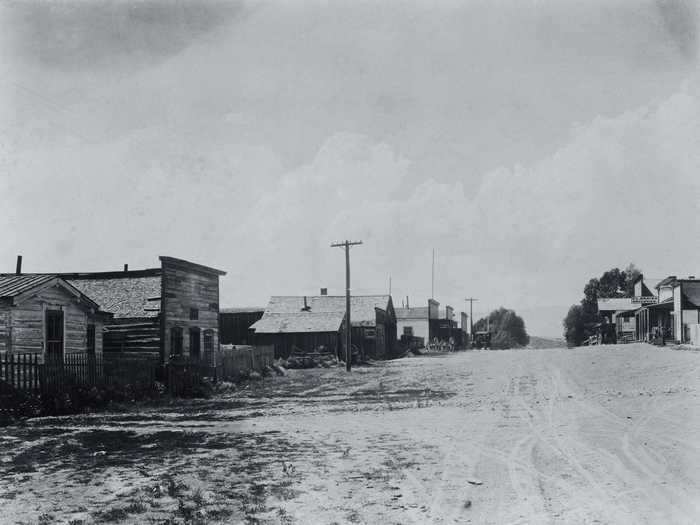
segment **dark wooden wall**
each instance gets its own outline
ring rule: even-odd
[[[321,346],[325,346],[327,350],[337,356],[340,342],[340,332],[319,332],[317,333],[281,333],[269,334],[259,333],[255,334],[255,345],[272,345],[275,349],[275,358],[286,358],[290,356],[295,347],[304,352],[314,352]]]
[[[254,344],[254,332],[250,331],[250,327],[262,317],[264,311],[237,312],[227,312],[219,314],[219,320],[220,340],[221,344],[232,344],[237,345]]]

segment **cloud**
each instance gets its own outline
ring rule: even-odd
[[[657,0],[657,6],[660,12],[665,26],[668,32],[674,40],[682,54],[691,61],[696,61],[700,48],[700,25],[699,20],[700,14],[697,3],[693,0]]]
[[[366,244],[353,251],[353,280],[363,291],[384,291],[391,272],[397,297],[409,294],[421,301],[430,293],[430,252],[434,246],[439,252],[437,297],[460,308],[464,289],[470,289],[492,308],[502,304],[550,317],[531,319],[534,333],[559,334],[560,318],[551,319],[551,311],[560,308],[562,318],[567,305],[578,300],[582,286],[591,277],[613,266],[623,266],[632,261],[653,273],[698,272],[691,267],[699,264],[693,239],[700,237],[700,154],[696,148],[700,132],[700,93],[694,80],[659,105],[639,108],[613,118],[600,117],[572,131],[569,143],[533,165],[498,169],[487,173],[475,194],[466,194],[461,182],[445,183],[430,180],[411,185],[409,160],[396,154],[390,146],[353,133],[330,136],[310,163],[286,174],[255,204],[241,230],[251,233],[243,274],[262,271],[267,280],[243,285],[242,294],[254,294],[262,285],[273,293],[311,293],[321,285],[343,290],[343,258],[328,247],[330,240],[362,238]]]
[[[13,33],[13,48],[17,54],[31,61],[55,69],[75,70],[114,67],[130,61],[132,66],[143,67],[177,54],[201,36],[240,16],[246,9],[241,2],[230,2],[185,0],[175,3],[163,0],[86,2],[77,0],[66,0],[56,3],[34,2],[14,2],[7,6],[8,19],[6,23]]]

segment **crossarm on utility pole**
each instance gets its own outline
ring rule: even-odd
[[[330,247],[341,247],[345,249],[346,269],[346,370],[351,372],[351,360],[352,356],[351,341],[351,301],[350,296],[351,292],[350,283],[350,264],[349,251],[351,246],[361,245],[363,241],[349,241],[347,240],[341,243],[332,243]]]

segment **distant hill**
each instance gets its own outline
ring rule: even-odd
[[[562,338],[547,338],[534,336],[530,336],[530,341],[526,348],[535,349],[558,348],[566,348],[566,341]]]

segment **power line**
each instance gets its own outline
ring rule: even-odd
[[[346,370],[351,372],[351,360],[352,356],[351,343],[351,302],[350,295],[351,291],[350,284],[350,259],[349,254],[351,246],[361,245],[363,241],[351,241],[345,240],[344,242],[336,243],[332,243],[330,247],[341,247],[345,249],[346,269]]]

